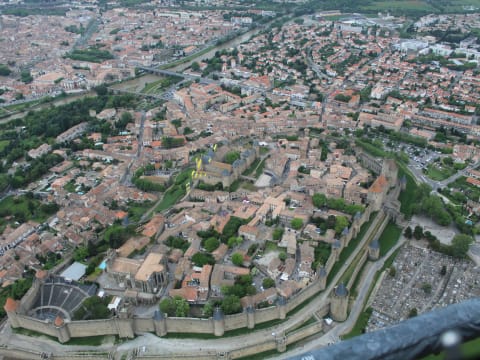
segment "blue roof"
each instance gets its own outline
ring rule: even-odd
[[[370,244],[370,247],[373,249],[378,249],[379,247],[379,243],[378,239],[374,239]]]
[[[342,232],[342,235],[348,235],[349,231],[349,228],[347,227],[345,227]]]
[[[224,319],[224,315],[220,307],[216,307],[213,314],[213,320],[222,320]]]
[[[338,285],[335,290],[335,295],[340,297],[344,297],[348,295],[348,291],[344,284],[342,283]]]
[[[154,313],[154,318],[153,316],[154,321],[159,321],[164,319],[165,317],[165,316],[162,311],[158,310],[157,309]]]

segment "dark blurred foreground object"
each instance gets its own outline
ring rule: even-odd
[[[291,360],[348,360],[352,359],[367,360],[373,359],[392,360],[399,360],[420,359],[427,355],[446,351],[445,360],[476,359],[480,356],[470,357],[462,356],[459,344],[480,336],[480,297],[457,304],[454,304],[444,308],[435,310],[407,320],[395,325],[369,333],[329,346],[306,352],[302,355],[290,357]]]

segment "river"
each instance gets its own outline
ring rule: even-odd
[[[168,70],[178,72],[182,72],[190,66],[195,61],[213,58],[215,54],[218,51],[235,47],[244,42],[248,41],[253,36],[259,33],[264,27],[259,27],[246,32],[220,45],[216,46],[204,54],[197,56],[186,62],[178,65]],[[57,106],[66,104],[82,98],[86,96],[94,96],[95,92],[91,91],[89,92],[70,96],[63,98],[56,99],[50,102],[45,103],[29,108],[28,110],[22,111],[0,119],[0,123],[6,123],[12,120],[24,117],[29,111],[43,109],[52,106],[52,105]],[[133,91],[141,91],[146,84],[156,81],[163,77],[151,74],[146,74],[146,75],[112,85],[110,87],[122,90]]]

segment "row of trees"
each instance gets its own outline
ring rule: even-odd
[[[468,235],[464,234],[456,234],[452,240],[451,245],[442,244],[435,236],[428,231],[424,232],[421,226],[418,225],[413,229],[409,226],[405,229],[404,234],[408,239],[414,238],[418,240],[425,239],[428,241],[430,247],[434,250],[454,257],[461,258],[465,258],[469,249],[469,247],[474,241],[472,237]]]

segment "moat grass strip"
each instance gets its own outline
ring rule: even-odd
[[[110,335],[103,336],[96,336],[77,338],[72,338],[67,342],[61,344],[72,346],[99,346],[106,343],[112,343],[112,344],[117,342],[117,337]],[[57,338],[32,330],[21,328],[12,328],[13,333],[27,336],[32,337],[45,338],[55,342],[60,343]]]
[[[286,332],[286,335],[288,335],[298,330],[308,326],[317,322],[319,322],[318,321],[315,316],[312,316],[312,317],[308,319],[304,322],[290,329]]]
[[[398,175],[399,179],[404,175],[406,179],[406,186],[405,190],[400,192],[398,199],[401,203],[400,212],[406,216],[407,218],[411,217],[413,205],[416,204],[415,198],[415,194],[417,190],[418,186],[413,176],[406,166],[400,162],[396,161],[399,168]]]
[[[372,313],[372,309],[368,307],[366,311],[361,312],[354,326],[350,332],[342,336],[342,339],[346,340],[362,334],[363,334]]]
[[[379,238],[380,252],[380,258],[387,254],[389,250],[395,246],[399,239],[402,233],[402,229],[398,226],[392,222],[389,222],[382,233]]]
[[[363,238],[370,227],[377,214],[376,211],[370,215],[370,219],[365,223],[361,227],[359,232],[355,238],[351,240],[348,246],[343,249],[339,257],[339,259],[334,265],[327,278],[327,287],[345,262],[350,256],[356,248]]]
[[[248,334],[254,331],[262,330],[271,327],[278,325],[289,319],[288,317],[284,319],[276,319],[269,321],[261,323],[255,325],[254,329],[250,329],[246,327],[228,331],[226,331],[222,337],[231,337]],[[172,339],[182,338],[189,339],[218,339],[219,337],[214,335],[210,333],[201,334],[195,333],[182,333],[169,333],[161,338]]]

